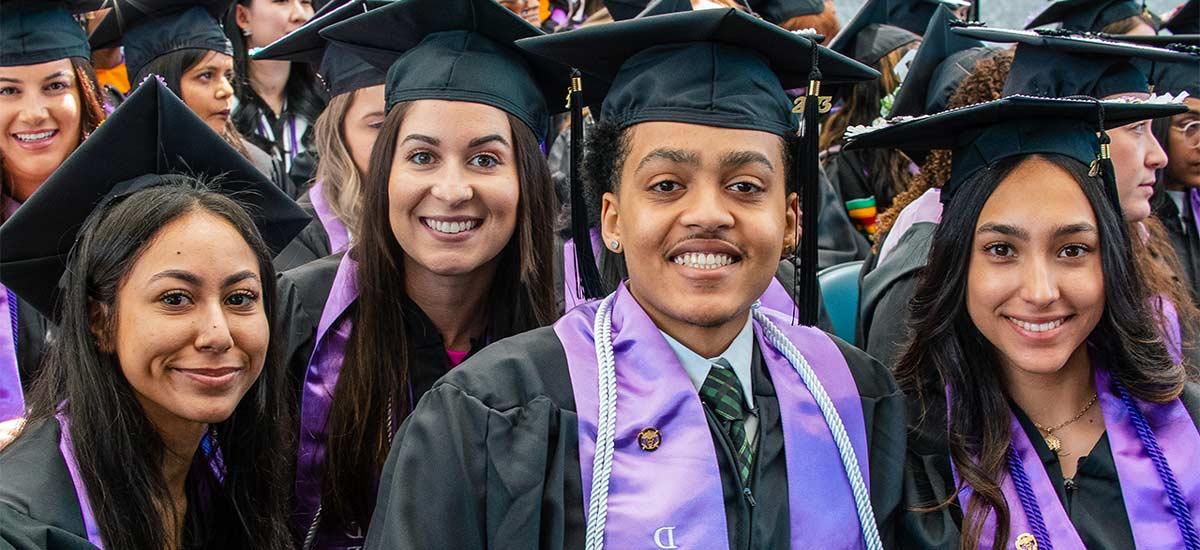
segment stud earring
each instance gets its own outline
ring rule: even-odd
[[[614,252],[618,251],[620,247],[620,243],[616,240],[615,239],[610,242],[610,247]]]
[[[244,37],[249,37],[252,35],[252,31],[249,29],[242,29],[242,33]]]

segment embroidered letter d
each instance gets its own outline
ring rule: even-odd
[[[680,548],[675,544],[674,537],[674,526],[669,526],[665,527],[661,527],[654,532],[654,542],[659,549],[669,550]]]

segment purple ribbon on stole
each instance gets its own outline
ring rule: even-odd
[[[22,417],[25,413],[25,404],[16,353],[16,334],[18,329],[15,312],[17,307],[15,296],[0,285],[0,422]]]
[[[566,239],[563,245],[563,257],[564,311],[569,311],[585,301],[579,282],[575,252],[577,247],[572,239]],[[600,232],[593,228],[589,232],[595,257],[598,259],[602,248]]]
[[[84,528],[89,542],[94,546],[102,550],[104,546],[102,538],[91,507],[86,487],[82,479],[79,466],[74,454],[74,450],[69,428],[69,422],[65,415],[61,412],[55,416],[60,426],[60,441],[59,448],[65,462],[76,492],[78,503],[81,511]]]
[[[323,182],[318,181],[309,189],[309,199],[318,218],[328,236],[331,253],[338,253],[346,250],[350,242],[349,232],[345,225],[334,213],[323,192]]]
[[[612,306],[612,338],[618,395],[614,454],[604,543],[611,548],[726,548],[728,543],[723,491],[714,444],[698,392],[658,329],[622,283]],[[863,544],[854,527],[859,523],[855,503],[834,439],[814,399],[789,362],[762,338],[762,328],[755,322],[755,334],[778,394],[785,443],[792,548],[807,548],[815,539],[832,548],[861,548]],[[582,491],[585,510],[591,496],[598,416],[598,374],[592,325],[600,302],[592,301],[570,311],[553,326],[565,350],[577,410]],[[764,310],[805,356],[827,390],[848,431],[864,477],[868,476],[865,424],[859,394],[843,355],[827,334],[811,327],[791,326],[789,317],[780,312]],[[642,450],[638,434],[648,427],[657,430],[662,442],[654,451]]]
[[[301,533],[306,533],[312,523],[321,503],[324,459],[326,439],[325,427],[352,326],[352,318],[343,315],[358,295],[356,283],[356,263],[347,252],[340,262],[318,326],[314,351],[306,370],[301,399],[300,437],[298,455],[296,484],[297,520]],[[322,530],[319,548],[360,547],[364,540],[345,534],[331,535],[329,530]]]
[[[940,189],[935,188],[928,190],[902,210],[891,227],[879,249],[877,265],[882,263],[899,242],[902,236],[914,225],[918,223],[940,223],[943,210],[943,206],[940,200]]]
[[[1126,510],[1136,547],[1141,550],[1182,548],[1180,527],[1172,513],[1165,488],[1152,460],[1140,440],[1130,419],[1129,413],[1115,389],[1108,370],[1093,362],[1093,374]],[[1163,404],[1148,403],[1135,399],[1159,443],[1192,514],[1194,522],[1200,521],[1200,441],[1200,433],[1180,399]],[[1066,512],[1034,446],[1016,416],[1011,414],[1011,444],[1028,478],[1032,492],[1055,550],[1087,550]],[[1001,480],[1000,486],[1010,512],[1009,536],[1005,548],[1015,548],[1018,537],[1030,534],[1033,530],[1011,475],[1006,473]],[[995,512],[988,514],[978,545],[981,550],[991,550],[995,529]],[[965,510],[973,491],[965,484],[958,494],[960,506]],[[956,485],[960,483],[956,470],[951,463]]]

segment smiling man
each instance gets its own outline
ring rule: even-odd
[[[522,48],[613,82],[587,146],[587,177],[602,195],[601,232],[605,248],[623,256],[629,277],[610,297],[574,308],[555,325],[495,343],[444,377],[423,399],[397,434],[383,474],[368,548],[797,548],[814,542],[833,548],[886,548],[899,497],[905,433],[902,402],[890,375],[868,356],[812,327],[793,325],[788,316],[755,306],[784,256],[798,244],[801,184],[798,169],[816,158],[796,159],[798,120],[785,89],[807,85],[814,56],[827,80],[860,80],[875,76],[868,68],[813,43],[733,9],[714,9],[648,17],[517,42]]]

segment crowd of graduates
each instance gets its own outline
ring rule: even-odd
[[[1139,0],[1053,0],[1030,15],[1025,29],[993,26],[980,0],[871,0],[841,19],[828,0],[265,0],[1,0],[0,14],[0,549],[802,549],[1200,549],[1200,2],[1189,0],[1159,15]]]

